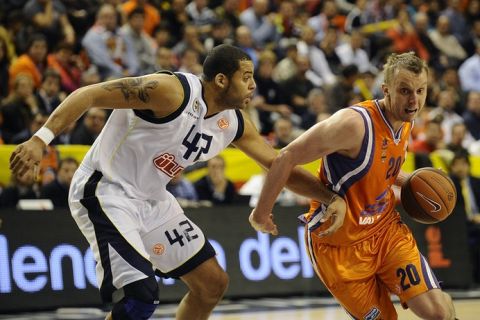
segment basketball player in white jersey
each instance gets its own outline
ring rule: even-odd
[[[228,277],[216,261],[214,250],[200,229],[187,217],[175,199],[166,189],[166,185],[173,176],[196,161],[205,161],[215,156],[232,143],[265,168],[269,167],[277,153],[264,140],[240,110],[245,109],[251,99],[256,86],[253,77],[253,63],[246,53],[234,46],[222,45],[211,50],[204,63],[203,78],[183,73],[158,73],[140,77],[115,80],[84,87],[71,94],[52,114],[44,126],[31,139],[17,147],[10,158],[12,174],[21,175],[36,168],[42,157],[43,151],[55,136],[92,107],[115,108],[103,130],[85,157],[74,177],[70,188],[69,203],[73,217],[92,248],[97,264],[97,277],[103,301],[115,303],[107,319],[149,319],[158,303],[158,286],[154,275],[179,277],[190,289],[180,303],[176,317],[185,320],[206,319],[227,289]],[[291,175],[289,187],[294,191],[330,204],[330,211],[342,214],[345,209],[344,201],[322,186],[314,176],[299,168]],[[265,227],[271,228],[273,221],[268,220]]]

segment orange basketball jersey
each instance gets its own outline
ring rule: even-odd
[[[411,122],[405,122],[399,130],[395,132],[384,115],[377,100],[367,100],[349,108],[360,114],[363,119],[365,127],[365,133],[360,152],[356,159],[349,158],[334,152],[324,157],[319,172],[320,179],[334,191],[343,197],[347,203],[347,211],[343,225],[339,230],[332,235],[317,240],[320,242],[335,245],[349,245],[369,237],[380,231],[382,227],[399,218],[399,214],[394,210],[395,200],[391,187],[395,180],[405,159],[409,137],[412,126]],[[327,228],[331,222],[320,223],[325,205],[312,200],[310,210],[305,216],[310,231],[319,231]]]

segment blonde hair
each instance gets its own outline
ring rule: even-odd
[[[389,84],[393,79],[396,71],[400,69],[405,69],[419,75],[424,69],[428,76],[428,66],[426,62],[417,56],[416,56],[414,52],[407,52],[409,53],[396,54],[394,53],[389,56],[383,70],[385,79],[385,83]]]

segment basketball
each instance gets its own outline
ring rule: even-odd
[[[457,196],[455,187],[451,179],[441,170],[433,168],[422,168],[414,171],[408,179],[403,185],[401,191],[401,202],[407,214],[415,221],[425,224],[433,224],[445,220],[451,214],[456,203]]]

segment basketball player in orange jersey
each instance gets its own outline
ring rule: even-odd
[[[392,185],[400,186],[408,176],[399,170],[404,161],[413,121],[426,102],[428,66],[412,52],[390,56],[384,67],[385,82],[382,86],[385,99],[366,101],[342,110],[312,127],[280,152],[269,171],[257,206],[251,213],[250,220],[255,229],[265,232],[277,233],[271,214],[275,199],[295,166],[323,158],[319,173],[322,182],[347,201],[347,211],[345,216],[333,215],[329,217],[324,215],[325,205],[312,200],[310,211],[304,217],[306,225],[305,234],[306,246],[315,271],[331,293],[354,319],[397,319],[397,314],[390,298],[391,293],[399,296],[403,306],[409,308],[422,319],[454,319],[455,313],[452,301],[449,295],[443,292],[426,260],[419,251],[411,231],[401,222],[399,214],[395,209],[395,198]],[[328,229],[332,221],[336,223],[343,219],[341,226],[335,233]]]
[[[83,160],[72,181],[69,196],[70,209],[77,224],[89,242],[97,263],[97,277],[101,295],[105,302],[113,302],[113,309],[106,319],[121,320],[141,320],[150,318],[159,302],[159,290],[155,275],[180,278],[187,286],[189,290],[180,303],[175,319],[196,320],[207,319],[212,310],[222,297],[228,284],[228,277],[215,258],[215,251],[200,228],[186,216],[175,198],[166,189],[167,183],[184,168],[196,162],[211,159],[232,143],[265,168],[269,167],[276,155],[275,151],[259,134],[241,110],[247,107],[256,86],[253,76],[254,67],[250,57],[238,47],[221,44],[210,51],[204,63],[202,79],[192,74],[163,72],[135,78],[118,79],[81,88],[65,99],[49,118],[45,125],[30,139],[16,148],[12,154],[10,165],[13,174],[20,175],[35,169],[42,157],[43,151],[53,138],[92,107],[115,108],[101,133]],[[316,177],[299,168],[292,177],[289,186],[294,191],[331,203],[329,210],[345,213],[345,201],[321,184]]]

